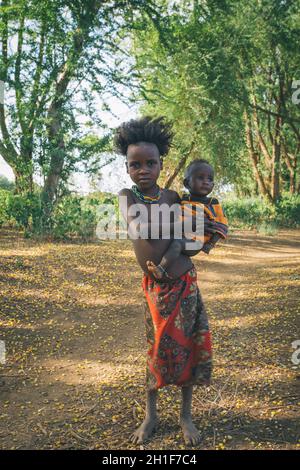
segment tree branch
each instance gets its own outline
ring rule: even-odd
[[[18,35],[17,54],[15,65],[15,87],[16,101],[17,113],[19,121],[20,126],[23,134],[26,135],[28,131],[25,121],[22,101],[23,97],[23,93],[22,86],[20,79],[21,67],[22,54],[23,40],[24,24],[25,20],[24,15],[22,10],[18,31]]]

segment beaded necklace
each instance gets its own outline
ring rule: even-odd
[[[162,191],[159,187],[156,195],[154,196],[147,196],[142,193],[136,185],[133,185],[131,189],[132,189],[132,191],[138,199],[142,200],[145,203],[152,204],[158,202],[161,197]]]

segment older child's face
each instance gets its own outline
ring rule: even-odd
[[[146,190],[151,188],[155,185],[160,173],[162,166],[162,164],[157,146],[153,144],[141,142],[142,143],[132,144],[128,146],[127,155],[127,160],[126,164],[128,173],[133,182],[137,185],[140,190]]]
[[[197,194],[200,196],[207,196],[212,190],[214,186],[214,174],[213,169],[209,164],[202,163],[194,166],[191,170],[189,181],[189,189],[191,193]]]

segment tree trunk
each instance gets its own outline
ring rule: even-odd
[[[272,199],[276,203],[280,196],[280,168],[281,146],[281,139],[280,135],[281,131],[281,125],[282,121],[281,117],[277,117],[276,120],[274,140],[273,147],[272,170],[271,178],[272,184]],[[280,114],[280,108],[279,111]]]
[[[25,194],[32,193],[33,191],[33,179],[32,172],[21,171],[21,172],[14,168],[13,169],[13,170],[15,178],[15,193],[20,194]]]
[[[47,115],[48,121],[47,129],[49,142],[51,146],[50,155],[50,168],[46,178],[41,198],[42,202],[42,230],[48,232],[51,228],[51,218],[54,202],[65,160],[65,148],[62,124],[62,114],[65,95],[68,86],[71,80],[79,58],[83,49],[84,38],[82,30],[79,28],[75,31],[73,40],[74,48],[63,67],[56,86],[55,95],[49,107]],[[88,34],[88,29],[83,33]]]
[[[180,160],[177,166],[172,174],[167,180],[165,183],[164,187],[167,189],[170,188],[171,185],[178,175],[179,173],[184,167],[190,155],[193,150],[195,145],[195,141],[193,141],[190,148]]]
[[[296,157],[293,161],[287,153],[286,151],[285,153],[285,162],[289,171],[289,191],[291,194],[295,194],[296,192]]]
[[[289,189],[291,194],[295,194],[296,190],[296,173],[294,172],[291,174],[290,172],[290,187]]]
[[[261,194],[266,197],[272,204],[273,202],[272,197],[267,187],[263,177],[260,172],[258,166],[258,155],[255,149],[253,139],[251,119],[247,111],[245,111],[245,117],[246,129],[245,127],[246,135],[246,141],[249,154],[253,167],[254,174],[256,182],[259,188]]]
[[[49,141],[51,145],[50,156],[50,168],[46,178],[41,197],[42,203],[42,226],[45,233],[51,229],[51,217],[56,196],[57,190],[64,164],[65,158],[65,148],[61,117],[61,113],[62,101],[58,102],[54,101],[51,106],[48,112],[49,123],[48,132]]]

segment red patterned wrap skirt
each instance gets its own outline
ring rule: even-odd
[[[200,293],[197,283],[197,274],[194,266],[191,270],[171,282],[164,282],[156,280],[144,274],[142,285],[146,297],[145,318],[147,341],[149,346],[147,358],[147,372],[146,376],[147,386],[149,390],[160,388],[170,384],[179,386],[196,385],[209,385],[212,371],[212,351],[211,338],[206,311]]]

